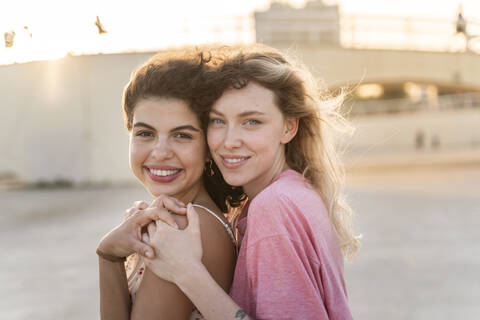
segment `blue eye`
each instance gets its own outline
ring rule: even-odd
[[[216,118],[212,118],[211,120],[210,118],[210,123],[214,125],[219,125],[224,124],[224,121],[222,119]]]
[[[260,124],[261,124],[261,122],[255,119],[249,119],[245,121],[245,125],[246,124],[250,126],[254,126]]]

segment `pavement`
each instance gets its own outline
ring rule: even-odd
[[[354,261],[345,263],[345,274],[350,303],[355,319],[365,320],[430,319],[442,320],[459,319],[480,319],[480,278],[477,273],[480,268],[480,169],[476,166],[448,166],[409,169],[369,170],[349,171],[347,177],[347,197],[356,214],[355,227],[363,236],[361,249]],[[0,248],[2,255],[0,266],[0,320],[98,319],[98,274],[95,248],[100,238],[122,220],[124,212],[134,200],[151,199],[141,187],[130,187],[11,190],[0,192]]]

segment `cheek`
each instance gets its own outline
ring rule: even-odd
[[[221,140],[219,136],[219,130],[214,130],[212,129],[207,131],[207,140],[208,146],[210,150],[214,150],[216,149],[218,145],[220,140]]]
[[[148,153],[145,147],[137,143],[133,142],[131,142],[129,148],[129,153],[130,165],[133,170],[136,166],[141,165],[145,158]]]
[[[249,140],[251,148],[263,153],[273,154],[277,152],[279,148],[283,146],[281,143],[281,137],[280,132],[274,131],[265,131],[261,133],[257,136]]]
[[[206,148],[205,142],[202,141],[202,143],[189,146],[188,148],[182,148],[181,155],[178,152],[177,155],[181,158],[184,165],[189,167],[194,170],[203,172],[204,164],[206,160]]]

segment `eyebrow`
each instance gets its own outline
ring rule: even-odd
[[[144,127],[149,129],[155,131],[155,128],[143,122],[137,122],[136,124],[135,122],[132,128],[140,127]]]
[[[184,125],[173,128],[169,131],[172,132],[184,130],[189,130],[197,132],[200,132],[200,130],[191,125]],[[133,125],[133,128],[138,127],[144,127],[153,131],[156,131],[156,129],[150,125],[147,124],[143,122],[138,122]]]
[[[257,111],[253,110],[251,111],[247,111],[243,112],[238,115],[239,117],[243,117],[255,115],[265,115],[264,113]],[[222,113],[216,110],[212,109],[211,112],[221,116],[225,116]]]
[[[170,130],[171,132],[185,130],[189,130],[197,132],[199,132],[201,131],[197,128],[191,125],[184,125],[182,126],[176,127]]]

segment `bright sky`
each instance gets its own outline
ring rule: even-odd
[[[150,50],[191,43],[218,42],[233,43],[253,41],[253,27],[251,17],[251,11],[268,9],[271,0],[153,0],[84,0],[80,1],[54,0],[0,0],[0,64],[33,60],[59,58],[70,52],[74,54],[102,52],[115,52],[133,50]],[[462,2],[465,17],[480,23],[480,0],[382,0],[324,0],[326,4],[339,3],[343,15],[364,15],[393,16],[444,19],[451,22],[455,19],[459,3]],[[5,48],[2,34],[13,29],[16,34],[13,47]],[[108,33],[99,36],[94,24],[97,14]],[[307,0],[283,0],[295,6],[302,6]],[[28,31],[32,33],[32,38],[23,26],[28,26]]]

